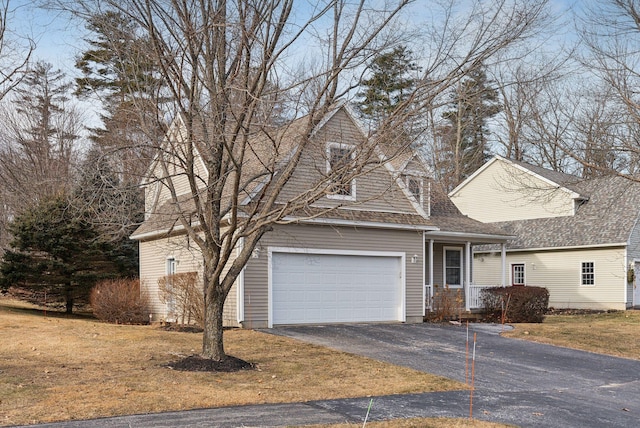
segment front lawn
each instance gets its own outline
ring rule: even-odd
[[[542,324],[514,324],[514,330],[503,333],[504,336],[518,338],[616,356],[640,360],[640,311],[632,310],[606,313],[573,315],[547,315]]]
[[[256,364],[258,369],[233,373],[185,372],[168,369],[167,363],[200,352],[202,335],[197,333],[170,332],[154,326],[127,326],[102,323],[89,318],[67,317],[60,314],[44,313],[32,306],[0,297],[0,425],[26,424],[152,412],[261,403],[296,402],[325,399],[460,389],[465,385],[448,379],[304,343],[291,339],[249,330],[230,330],[225,333],[225,345],[228,354]]]

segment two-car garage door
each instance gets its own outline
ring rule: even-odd
[[[402,257],[394,254],[368,255],[286,252],[273,252],[271,256],[270,270],[271,280],[271,324],[290,324],[399,321],[404,321],[404,297]]]

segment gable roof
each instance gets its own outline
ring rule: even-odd
[[[453,237],[454,236],[471,235],[481,242],[484,239],[504,241],[509,238],[514,238],[510,232],[495,224],[484,223],[473,219],[461,213],[454,203],[450,200],[442,186],[438,183],[432,182],[430,188],[431,214],[430,219],[433,225],[437,226],[438,231],[430,234]]]
[[[425,195],[429,195],[430,213],[426,213],[420,204],[416,204],[405,185],[399,177],[410,162],[415,161],[419,164],[425,163],[412,149],[388,159],[380,149],[377,153],[391,177],[404,193],[413,207],[413,212],[386,212],[342,207],[329,211],[325,208],[307,206],[283,220],[284,223],[291,222],[321,223],[396,228],[408,227],[415,230],[430,231],[437,231],[441,234],[448,233],[455,235],[468,234],[478,237],[485,236],[489,242],[495,242],[495,238],[503,240],[509,236],[494,225],[485,224],[463,215],[448,198],[442,187],[431,181],[427,175],[430,170],[425,165]],[[277,169],[285,165],[298,148],[301,134],[309,131],[309,123],[307,117],[301,117],[278,129],[272,131],[276,137],[268,138],[266,135],[251,141],[251,150],[246,159],[246,168],[253,171],[252,176],[257,177],[268,167]],[[179,221],[180,213],[191,214],[192,225],[197,227],[198,222],[193,204],[188,195],[181,195],[177,204],[171,201],[162,201],[132,235],[131,239],[147,239],[158,236],[164,236],[180,232],[183,228]],[[368,137],[352,112],[343,105],[339,105],[313,124],[311,135],[315,135],[340,111],[344,111],[365,140]],[[261,191],[261,180],[255,180],[244,187],[247,197],[242,203],[250,203],[254,193]],[[273,153],[273,146],[268,145],[275,140],[284,142],[278,148],[278,153]]]
[[[492,165],[497,162],[503,162],[511,165],[521,171],[534,177],[546,183],[552,188],[558,188],[569,193],[574,199],[584,199],[587,197],[579,192],[576,184],[580,182],[580,178],[575,176],[533,165],[521,161],[517,161],[496,155],[484,164],[451,191],[448,196],[453,196]]]
[[[576,182],[572,185],[582,195],[588,196],[588,200],[577,208],[575,215],[558,217],[499,222],[494,224],[518,238],[509,242],[508,248],[512,250],[615,245],[623,245],[627,243],[640,214],[640,183],[618,176],[606,176]]]

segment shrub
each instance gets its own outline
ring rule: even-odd
[[[116,279],[112,280],[106,280],[99,283],[92,289],[90,297],[90,302],[95,317],[103,321],[120,324],[144,324],[148,323],[148,301],[140,292],[140,281],[137,279]]]
[[[545,314],[547,312],[549,300],[549,293],[547,289],[542,287],[528,286],[514,286],[502,288],[489,288],[482,290],[481,297],[488,321],[505,322],[512,322],[516,323],[523,322],[538,323],[542,322]]]
[[[461,315],[461,311],[464,306],[464,300],[461,289],[451,289],[447,283],[440,290],[440,286],[436,284],[434,287],[434,295],[432,305],[432,313],[429,318],[434,321],[442,321],[460,319]]]
[[[195,324],[201,327],[204,327],[204,294],[202,285],[197,272],[186,272],[184,273],[178,273],[160,278],[158,282],[160,293],[160,298],[163,303],[167,303],[171,310],[170,315],[175,317],[177,323],[184,325]]]

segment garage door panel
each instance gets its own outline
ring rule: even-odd
[[[402,320],[402,288],[400,274],[400,257],[363,256],[319,254],[286,253],[274,252],[272,256],[272,324],[283,324],[347,322],[386,321]]]

